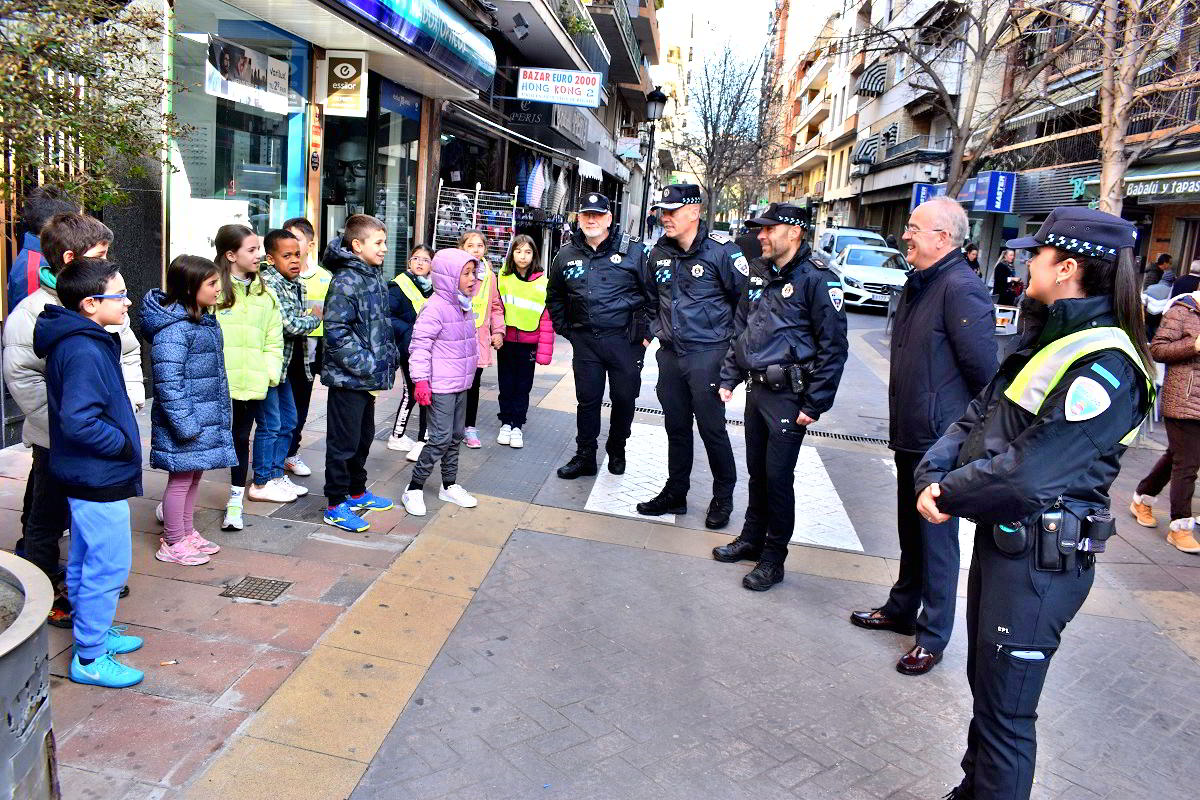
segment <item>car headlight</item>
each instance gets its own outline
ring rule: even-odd
[[[848,276],[843,276],[842,281],[844,285],[853,288],[858,289],[862,289],[862,283],[855,279]]]

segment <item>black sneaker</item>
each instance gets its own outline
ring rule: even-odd
[[[584,476],[595,476],[598,471],[594,454],[588,455],[577,453],[569,462],[557,470],[558,477],[569,480]]]
[[[687,513],[686,497],[677,496],[668,489],[664,489],[656,496],[650,500],[637,504],[636,509],[639,514],[650,516],[660,516],[666,514],[682,515]]]
[[[743,586],[747,589],[760,592],[769,590],[774,585],[781,582],[784,577],[784,569],[782,565],[768,562],[760,561],[753,570],[743,578]]]
[[[720,529],[725,527],[729,523],[733,508],[733,504],[731,499],[723,498],[713,498],[709,505],[705,521],[706,527],[710,529]]]

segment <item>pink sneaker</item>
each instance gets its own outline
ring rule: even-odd
[[[220,552],[221,548],[219,545],[205,538],[197,531],[195,530],[184,539],[191,544],[194,549],[203,554],[212,555]]]
[[[471,449],[477,449],[481,448],[481,441],[477,429],[474,427],[466,427],[464,433],[464,441],[467,447]]]
[[[173,545],[168,545],[164,539],[160,539],[160,547],[154,556],[157,560],[168,563],[173,563],[186,566],[196,566],[205,564],[210,561],[209,556],[195,549],[187,537]]]

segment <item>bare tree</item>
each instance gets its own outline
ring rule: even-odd
[[[771,112],[774,88],[761,80],[766,59],[764,53],[750,61],[739,59],[728,43],[717,56],[706,60],[689,86],[691,111],[694,123],[685,130],[675,132],[672,144],[681,167],[695,174],[707,197],[706,219],[710,227],[727,190],[741,177],[748,174],[766,175],[770,155],[778,145],[773,125],[777,115]]]

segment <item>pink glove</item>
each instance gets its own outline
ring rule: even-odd
[[[414,395],[419,406],[430,406],[432,402],[432,391],[429,381],[419,381],[415,383]]]

